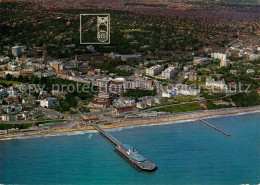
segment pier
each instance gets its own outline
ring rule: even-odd
[[[199,119],[199,121],[200,121],[208,126],[209,126],[214,129],[223,134],[227,136],[229,136],[231,135],[218,128],[205,121],[206,120]]]
[[[98,125],[96,123],[92,123],[92,126],[97,129],[97,130],[109,140],[116,145],[116,149],[115,147],[114,151],[131,165],[139,171],[145,171],[150,172],[155,171],[158,167],[145,157],[142,155],[135,149],[130,145],[128,144],[123,144],[118,140]]]
[[[121,142],[114,137],[112,135],[105,131],[105,130],[95,123],[92,123],[93,127],[95,127],[101,134],[102,132],[102,136],[103,135],[116,145],[121,145]]]

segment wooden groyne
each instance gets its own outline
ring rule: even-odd
[[[209,126],[214,129],[223,134],[227,136],[229,136],[231,135],[218,128],[205,121],[206,120],[199,119],[199,120],[208,126]]]

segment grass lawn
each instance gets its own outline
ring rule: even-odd
[[[49,120],[49,118],[46,118],[42,116],[38,117],[37,116],[37,121]]]
[[[200,103],[188,103],[186,104],[174,105],[166,107],[159,108],[154,111],[163,112],[177,113],[179,112],[194,111],[199,110],[203,110],[205,109],[198,104]]]
[[[197,100],[197,97],[199,96],[181,96],[183,97],[174,98],[170,99],[167,101],[161,104],[155,105],[156,106],[162,106],[166,105],[177,104],[183,102],[188,102]]]
[[[181,96],[183,97],[173,98],[173,100],[180,102],[187,102],[197,100],[195,99],[199,96]]]
[[[19,85],[24,84],[28,85],[29,83],[28,82],[24,83],[25,82],[12,81],[4,80],[0,80],[0,83],[4,83],[8,85],[12,84],[15,85]]]

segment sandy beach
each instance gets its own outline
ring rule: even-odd
[[[260,106],[255,106],[257,107],[235,108],[219,109],[215,110],[211,110],[195,111],[187,112],[172,114],[160,117],[154,117],[147,119],[135,119],[130,121],[112,122],[103,122],[99,123],[100,126],[105,129],[110,129],[122,127],[126,127],[144,125],[154,124],[158,124],[168,122],[191,120],[199,119],[214,116],[228,115],[230,114],[247,113],[256,111],[260,111]],[[54,129],[46,131],[33,132],[33,133],[12,134],[1,136],[0,135],[0,139],[4,139],[11,138],[27,136],[39,135],[54,134],[71,132],[80,131],[91,130],[95,130],[91,125],[87,125],[83,124],[85,125],[79,125],[75,128],[58,129]]]

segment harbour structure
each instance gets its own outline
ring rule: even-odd
[[[157,166],[140,153],[134,148],[131,145],[127,144],[123,144],[118,140],[95,123],[92,123],[93,127],[94,127],[103,135],[113,143],[116,145],[115,152],[124,159],[130,164],[138,170],[141,171],[146,171],[151,172],[156,170],[157,168]]]

